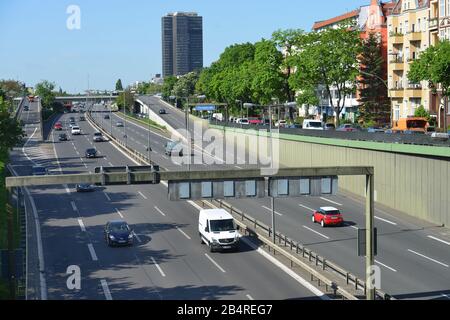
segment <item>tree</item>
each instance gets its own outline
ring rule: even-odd
[[[134,95],[132,94],[130,89],[126,89],[124,92],[120,93],[117,99],[117,106],[122,109],[125,107],[126,107],[127,111],[131,113],[133,112],[134,106]]]
[[[292,59],[292,65],[296,68],[296,72],[292,75],[289,81],[292,88],[298,91],[301,96],[305,92],[309,94],[312,87],[323,87],[327,93],[330,105],[334,110],[336,115],[335,122],[337,127],[339,124],[339,119],[345,104],[347,96],[352,93],[356,92],[356,81],[358,75],[357,60],[361,50],[360,32],[355,27],[348,24],[342,24],[335,29],[333,28],[326,29],[320,32],[313,32],[297,37],[295,45],[297,52]],[[337,101],[333,102],[332,90],[335,90],[337,94]]]
[[[423,105],[419,106],[415,111],[414,117],[426,118],[428,122],[431,120],[431,117],[429,112],[425,109]]]
[[[56,95],[53,91],[55,88],[55,84],[46,80],[44,80],[37,84],[36,83],[35,91],[36,93],[41,99],[42,104],[44,108],[50,108],[53,104],[55,100]]]
[[[189,97],[195,93],[195,87],[196,83],[198,80],[199,76],[197,72],[191,72],[189,73],[180,77],[176,83],[174,85],[172,90],[172,94],[179,98],[185,97]]]
[[[171,95],[172,97],[172,92],[174,87],[178,80],[175,76],[169,76],[165,78],[164,81],[162,88],[162,95],[163,99],[168,100]]]
[[[118,91],[123,91],[123,87],[121,79],[118,79],[115,86],[115,90]]]
[[[366,124],[371,123],[384,124],[389,123],[390,111],[391,108],[387,93],[387,88],[383,78],[385,76],[383,68],[384,62],[382,55],[382,51],[380,37],[373,33],[370,33],[368,38],[364,40],[362,53],[359,58],[360,64],[360,73],[358,81],[360,96],[359,100],[360,104],[359,109],[359,122]]]
[[[438,88],[440,88],[443,97],[448,99],[450,95],[450,41],[446,40],[445,41],[441,41],[435,46],[431,46],[421,53],[420,57],[413,62],[408,73],[408,79],[412,82],[417,83],[421,81],[428,81],[430,86],[436,94]],[[444,115],[446,115],[448,114],[448,105],[443,101],[441,101],[444,107]],[[444,128],[447,127],[447,117],[444,116]]]
[[[18,121],[11,117],[8,111],[8,106],[4,100],[5,96],[4,91],[0,90],[0,154],[6,152],[21,142],[22,138],[24,137],[24,133]]]

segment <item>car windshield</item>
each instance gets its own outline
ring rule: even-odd
[[[110,227],[111,231],[116,232],[130,231],[130,230],[129,226],[125,223],[113,223],[115,224],[111,224]]]
[[[231,219],[227,220],[211,220],[210,223],[211,228],[211,232],[220,232],[233,231],[237,228],[235,228],[234,221]]]
[[[328,211],[324,211],[325,215],[339,215],[340,213],[340,211],[338,210],[330,210]]]
[[[310,127],[317,128],[321,128],[322,126],[321,122],[310,122]]]
[[[75,130],[79,130],[81,128],[77,127],[73,127],[72,129]]]
[[[94,136],[102,136],[102,134],[100,133],[94,133]]]
[[[87,152],[90,153],[95,153],[96,151],[96,149],[88,149]]]
[[[43,167],[33,167],[33,171],[36,173],[45,173],[45,168]]]

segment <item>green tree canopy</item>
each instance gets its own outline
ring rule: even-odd
[[[9,108],[4,99],[5,93],[0,90],[0,154],[7,151],[15,146],[20,142],[24,135],[24,133],[18,121],[11,117],[8,111]]]
[[[297,36],[295,46],[297,50],[295,56],[291,60],[292,66],[296,68],[296,72],[291,76],[290,81],[291,87],[299,92],[300,96],[304,94],[310,95],[312,87],[318,87],[322,86],[328,94],[329,102],[336,114],[336,125],[339,125],[339,118],[345,105],[346,97],[350,94],[356,92],[356,84],[358,73],[357,63],[359,54],[361,53],[361,43],[359,30],[348,24],[342,24],[336,29],[332,28],[326,29],[320,32],[313,32]],[[336,90],[337,94],[337,99],[334,103],[331,92],[332,90]]]
[[[54,91],[55,87],[55,83],[44,80],[37,84],[36,83],[35,90],[36,94],[41,98],[42,104],[44,108],[50,108],[53,104],[55,100],[56,95]]]
[[[171,95],[172,97],[172,92],[174,87],[178,80],[175,76],[169,76],[164,79],[164,83],[162,87],[162,97],[166,100],[168,100]]]

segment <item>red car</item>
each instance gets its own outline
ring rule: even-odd
[[[323,207],[314,212],[312,216],[312,221],[315,223],[320,223],[322,227],[331,226],[341,226],[344,222],[344,220],[341,213],[338,209],[331,207]]]
[[[254,125],[262,125],[263,123],[264,122],[260,119],[256,118],[249,118],[248,120],[249,124]]]
[[[61,123],[60,122],[56,122],[58,123],[55,123],[54,129],[58,131],[61,131],[63,128]]]

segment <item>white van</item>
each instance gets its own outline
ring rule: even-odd
[[[302,129],[307,130],[324,130],[322,121],[318,120],[314,120],[306,119],[303,122],[303,124]]]
[[[208,210],[201,210],[199,217],[199,234],[202,244],[206,243],[209,247],[211,252],[218,250],[237,250],[239,242],[240,236],[238,231],[239,229],[236,225],[232,216],[226,211],[222,209],[212,209]]]

